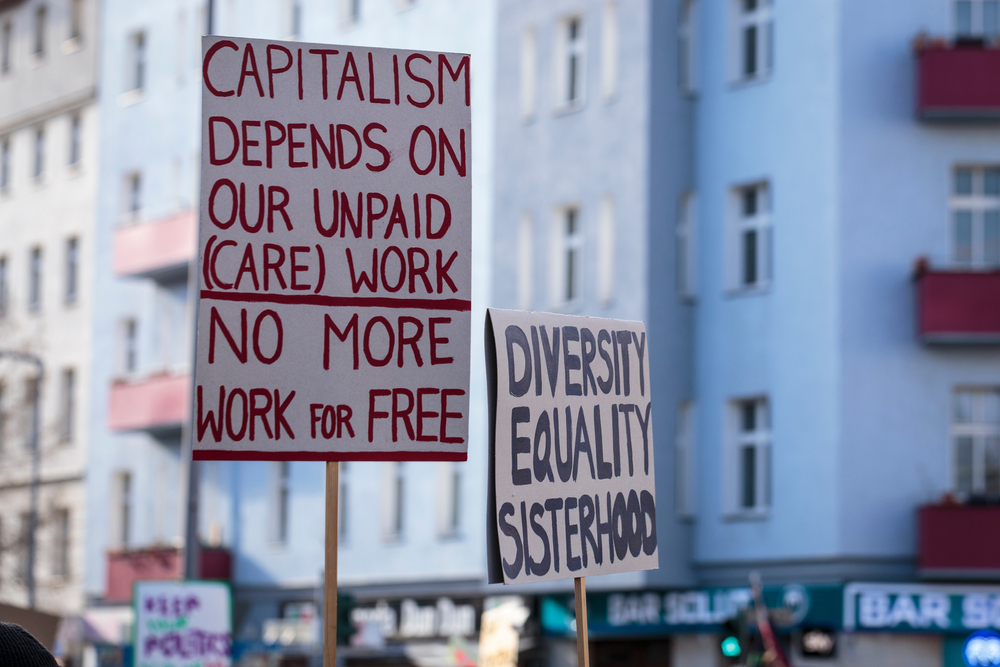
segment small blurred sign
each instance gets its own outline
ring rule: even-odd
[[[135,641],[135,667],[231,667],[232,637],[232,596],[230,587],[224,583],[205,581],[183,582],[136,582],[134,599],[136,624]]]
[[[519,629],[525,622],[530,611],[518,601],[510,601],[483,612],[481,622],[479,657],[479,667],[516,667],[518,661]]]
[[[963,647],[963,657],[967,665],[971,667],[989,666],[1000,665],[1000,634],[991,630],[981,630],[970,635],[966,640]]]

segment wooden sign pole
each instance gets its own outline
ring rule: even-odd
[[[585,577],[575,577],[575,598],[576,620],[577,639],[578,667],[589,667],[589,645],[587,615],[586,590]]]
[[[324,667],[336,667],[337,620],[337,589],[338,524],[339,482],[339,462],[326,462],[326,499],[324,596],[324,640],[323,663]]]

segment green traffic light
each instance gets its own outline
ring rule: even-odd
[[[740,655],[741,649],[739,640],[733,636],[729,636],[722,640],[721,645],[721,650],[724,656],[729,657],[736,657]]]

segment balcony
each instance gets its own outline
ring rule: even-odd
[[[919,568],[922,576],[944,578],[1000,578],[1000,505],[978,505],[954,503],[920,507],[919,512]]]
[[[114,431],[160,431],[172,429],[179,429],[190,413],[191,376],[187,374],[173,374],[166,373],[139,380],[118,380],[112,384],[110,393],[108,421],[110,429]]]
[[[186,278],[188,263],[194,260],[196,254],[197,218],[195,211],[191,210],[177,215],[153,221],[127,225],[116,230],[114,240],[113,268],[116,275],[123,277],[146,277],[166,281]]]
[[[941,40],[935,40],[919,37],[915,44],[918,63],[918,89],[917,112],[921,119],[973,120],[992,119],[1000,120],[1000,49],[975,40],[951,44]]]
[[[915,278],[917,286],[918,316],[918,336],[923,342],[931,344],[1000,344],[1000,272],[972,271],[951,271],[931,270],[923,263],[918,262]]]
[[[155,547],[146,549],[123,551],[110,551],[107,555],[106,591],[105,598],[107,602],[122,603],[132,602],[133,584],[138,581],[178,580],[182,578],[183,568],[183,553],[181,549],[173,547]],[[199,570],[197,578],[230,580],[232,557],[228,549],[220,548],[211,548],[202,546],[199,551]]]

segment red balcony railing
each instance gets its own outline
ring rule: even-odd
[[[135,381],[119,380],[111,385],[108,420],[110,429],[116,431],[153,430],[179,427],[188,418],[190,410],[190,375],[163,374]]]
[[[182,578],[183,570],[183,553],[180,549],[172,547],[153,548],[124,551],[109,551],[107,557],[106,602],[129,603],[132,598],[133,584],[137,581],[177,580]],[[229,580],[231,576],[231,554],[229,549],[201,547],[199,551],[199,567],[198,578]]]
[[[944,504],[920,507],[919,512],[919,567],[923,575],[972,578],[1000,575],[1000,505],[979,505]]]
[[[924,119],[1000,119],[1000,49],[975,43],[967,45],[946,43],[942,40],[918,39],[916,46],[918,62],[918,115]]]
[[[916,274],[918,309],[918,335],[924,341],[930,343],[966,343],[981,344],[1000,343],[1000,272],[931,270],[919,264]]]
[[[115,274],[120,276],[155,277],[167,274],[182,274],[188,263],[194,259],[196,252],[197,220],[196,214],[193,210],[163,219],[124,226],[115,231],[113,265]]]

